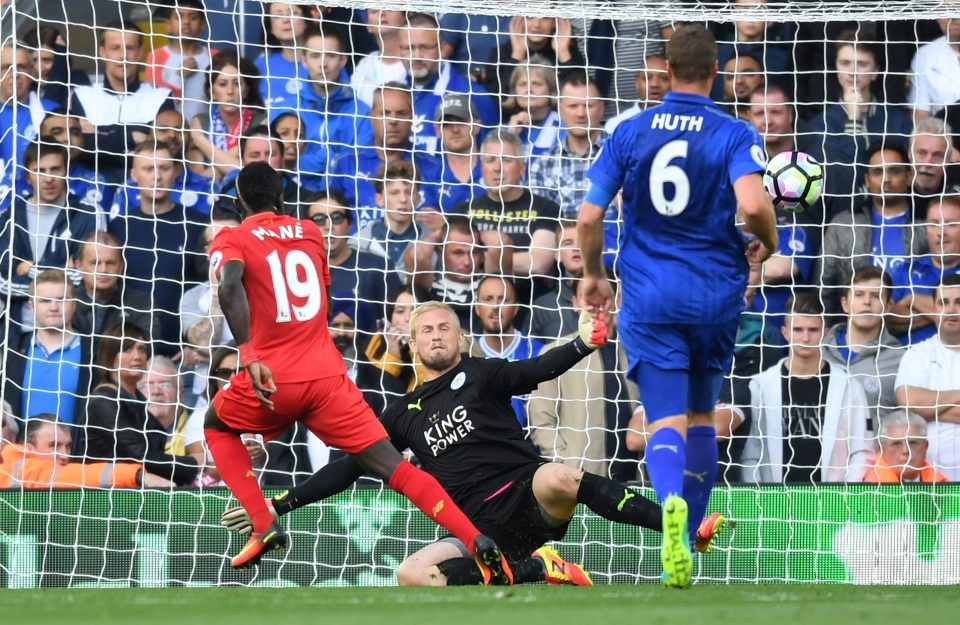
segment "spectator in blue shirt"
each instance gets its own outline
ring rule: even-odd
[[[174,156],[168,146],[147,141],[136,146],[132,158],[131,177],[141,198],[140,205],[112,221],[107,229],[122,243],[127,287],[142,290],[150,295],[150,309],[154,310],[160,329],[151,336],[156,351],[164,355],[172,355],[180,351],[180,301],[185,290],[206,280],[206,276],[199,276],[195,259],[198,240],[209,217],[184,207],[173,200],[171,188],[176,175]]]
[[[202,213],[209,214],[215,202],[220,186],[209,169],[199,170],[192,167],[198,159],[199,151],[193,146],[190,133],[186,131],[183,117],[177,110],[166,110],[157,115],[151,136],[155,142],[168,144],[173,151],[179,172],[173,186],[174,201]]]
[[[410,243],[418,239],[430,230],[418,223],[414,216],[415,207],[418,203],[419,189],[418,176],[412,161],[400,160],[382,164],[373,183],[376,190],[376,202],[383,212],[382,220],[370,222],[357,233],[357,250],[373,253],[388,260],[388,267],[402,271],[404,254]]]
[[[305,128],[306,149],[312,153],[311,167],[314,174],[325,174],[330,163],[338,154],[350,152],[359,146],[372,146],[373,135],[369,119],[369,106],[359,100],[349,86],[349,78],[345,69],[348,58],[344,51],[349,48],[342,32],[333,26],[325,24],[321,27],[310,27],[303,34],[303,65],[308,75],[296,96],[277,99],[273,105],[274,111],[296,111]]]
[[[434,17],[423,13],[418,13],[408,18],[407,26],[401,31],[399,49],[407,71],[408,88],[412,91],[414,120],[411,136],[415,146],[433,154],[440,146],[434,129],[435,112],[445,96],[453,93],[466,95],[477,110],[484,127],[489,128],[497,126],[500,121],[500,113],[497,105],[484,88],[455,69],[452,64],[441,59],[439,25]]]
[[[509,96],[504,102],[504,109],[510,116],[506,126],[525,143],[527,155],[540,155],[550,150],[559,143],[561,135],[561,122],[557,107],[558,86],[554,70],[545,66],[543,57],[533,56],[528,63],[517,65],[510,76]]]
[[[370,115],[374,138],[372,147],[359,147],[354,151],[340,155],[334,162],[326,184],[308,172],[316,171],[316,162],[309,150],[302,157],[302,178],[306,187],[315,190],[327,188],[337,190],[346,198],[349,206],[357,209],[353,225],[354,231],[364,228],[368,223],[381,219],[381,211],[376,205],[375,197],[376,191],[371,181],[383,163],[398,160],[412,160],[421,179],[421,201],[418,210],[437,209],[439,203],[437,198],[439,182],[441,178],[441,164],[439,159],[414,148],[410,143],[412,111],[411,95],[408,88],[398,83],[388,83],[376,91]]]
[[[960,197],[953,195],[945,195],[940,198],[931,200],[928,206],[926,229],[926,241],[929,248],[929,254],[914,258],[909,264],[902,264],[893,269],[891,277],[894,285],[891,327],[904,344],[913,345],[932,337],[937,333],[938,312],[934,300],[934,293],[944,276],[960,274]]]
[[[254,63],[263,79],[258,86],[264,103],[269,107],[280,99],[298,95],[307,74],[301,62],[301,51],[303,44],[303,35],[309,23],[308,9],[306,5],[283,2],[270,2],[264,15],[265,51]]]
[[[10,43],[0,48],[0,171],[5,179],[17,176],[12,170],[14,163],[20,163],[27,145],[37,137],[41,123],[47,111],[57,108],[54,102],[42,99],[33,90],[33,66],[28,50],[21,45],[16,47]]]
[[[479,119],[475,108],[464,95],[447,95],[436,111],[436,133],[441,139],[442,176],[439,192],[439,207],[442,212],[448,213],[461,203],[468,202],[485,191],[480,164],[478,138],[480,130]]]
[[[763,21],[739,20],[734,23],[734,41],[718,41],[718,66],[723,67],[730,58],[747,55],[762,60],[768,79],[781,85],[789,86],[791,81],[792,60],[789,44],[780,39],[786,29],[779,23]],[[721,100],[723,93],[723,80],[718,77],[714,84],[714,88],[711,97],[716,100]],[[765,4],[767,0],[737,0],[735,4],[739,8]]]
[[[60,421],[69,424],[81,424],[86,400],[90,392],[92,352],[90,339],[81,336],[74,331],[72,322],[75,306],[72,281],[63,270],[47,269],[37,274],[29,286],[30,298],[28,308],[34,319],[35,331],[21,334],[16,344],[9,344],[4,365],[6,381],[4,394],[22,423],[31,417],[43,413],[56,414]]]

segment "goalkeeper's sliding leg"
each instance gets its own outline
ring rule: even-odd
[[[523,487],[528,490],[526,502],[510,519],[499,519],[488,524],[475,521],[484,533],[495,538],[508,558],[516,583],[546,581],[550,583],[582,584],[590,578],[576,565],[565,562],[549,548],[536,549],[545,542],[562,538],[578,503],[582,503],[599,515],[611,521],[662,531],[662,507],[621,483],[555,463],[546,463],[539,466]],[[398,571],[398,582],[409,585],[458,585],[484,583],[483,573],[458,549],[457,541],[450,539],[429,546],[404,561]],[[343,491],[362,475],[363,471],[353,458],[345,458],[325,466],[303,483],[267,501],[270,510],[276,517]],[[712,514],[701,526],[696,537],[697,551],[708,552],[714,538],[723,526],[722,517]],[[244,508],[232,508],[224,512],[221,522],[228,530],[246,533],[252,529]]]

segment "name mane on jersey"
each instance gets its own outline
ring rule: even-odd
[[[303,234],[302,225],[299,221],[294,224],[279,226],[279,232],[261,226],[254,230],[251,230],[251,234],[257,237],[260,241],[264,241],[267,237],[283,239],[304,239]]]
[[[424,439],[431,452],[435,457],[446,450],[451,446],[461,441],[471,432],[475,430],[472,422],[468,417],[466,409],[461,405],[453,409],[451,413],[441,418],[438,413],[434,413],[428,420],[430,425],[424,432]]]
[[[703,117],[699,115],[678,115],[670,113],[655,113],[651,122],[651,129],[655,129],[689,131],[702,131]]]

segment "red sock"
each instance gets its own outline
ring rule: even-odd
[[[471,554],[474,550],[474,540],[480,533],[434,477],[415,467],[408,462],[400,462],[389,480],[389,487],[405,496],[425,514],[464,543]]]
[[[255,476],[249,455],[239,435],[212,429],[204,429],[206,442],[220,476],[250,516],[253,526],[253,531],[258,533],[266,531],[274,520],[265,502],[263,493]]]

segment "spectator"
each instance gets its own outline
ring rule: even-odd
[[[717,79],[723,81],[723,99],[730,113],[742,119],[749,121],[749,107],[750,97],[753,92],[765,84],[765,75],[763,63],[760,59],[749,54],[733,55],[722,65],[723,75]]]
[[[4,129],[0,135],[0,170],[4,179],[15,178],[18,174],[12,170],[13,164],[22,162],[24,152],[28,145],[36,139],[41,123],[47,112],[57,107],[55,102],[42,99],[33,90],[33,68],[28,49],[22,45],[8,43],[0,47],[0,128]]]
[[[389,403],[406,394],[416,386],[418,379],[417,369],[408,345],[410,316],[416,303],[412,288],[404,286],[391,293],[386,311],[386,322],[382,331],[372,336],[359,359],[356,377],[356,383],[363,392],[364,397],[379,417]]]
[[[417,13],[408,17],[406,27],[401,31],[399,42],[400,55],[407,71],[407,89],[412,93],[414,121],[411,138],[415,147],[432,154],[438,150],[439,142],[434,130],[435,112],[445,96],[452,94],[464,95],[474,105],[484,126],[490,128],[499,125],[500,117],[498,107],[485,89],[459,72],[449,62],[441,60],[439,39],[440,35],[438,22],[431,14]]]
[[[606,136],[601,127],[604,110],[604,103],[596,83],[585,73],[568,72],[561,83],[559,105],[560,121],[565,132],[563,139],[541,155],[530,158],[529,185],[533,192],[546,198],[559,206],[561,216],[566,219],[576,219],[589,185],[585,174],[597,155]],[[616,204],[611,203],[611,214],[616,217]]]
[[[193,118],[190,124],[192,141],[212,166],[218,179],[241,166],[240,140],[247,135],[249,129],[262,125],[267,119],[262,109],[263,103],[258,87],[260,79],[255,67],[247,60],[234,51],[222,51],[213,58],[209,72],[209,81],[206,85],[206,97],[210,104],[209,113],[202,113]]]
[[[823,307],[816,294],[800,294],[786,303],[787,319],[783,332],[789,343],[788,356],[774,366],[753,377],[750,382],[752,426],[743,454],[746,480],[753,483],[785,483],[858,482],[862,480],[872,448],[865,435],[869,414],[863,388],[844,368],[824,358],[822,346],[825,333]]]
[[[667,70],[666,58],[661,54],[654,54],[645,57],[641,62],[639,70],[636,75],[635,84],[638,97],[634,104],[608,120],[604,128],[606,134],[612,134],[617,126],[622,122],[635,116],[644,110],[661,103],[665,94],[670,91],[670,82]]]
[[[351,247],[349,234],[353,217],[344,197],[333,190],[310,198],[305,216],[315,222],[325,236],[331,279],[329,292],[340,297],[348,296],[359,305],[355,320],[358,331],[369,333],[375,332],[376,320],[382,317],[381,310],[386,301],[386,293],[400,282],[395,273],[390,271],[386,260],[367,252],[359,251]]]
[[[215,177],[212,167],[206,162],[202,152],[193,144],[192,134],[186,124],[186,118],[175,110],[168,109],[159,113],[154,123],[152,137],[156,142],[169,143],[175,148],[176,152],[182,154],[185,161],[187,172],[187,179],[191,178],[191,173],[196,175],[194,177],[208,182]]]
[[[589,35],[585,42],[584,53],[601,90],[611,103],[607,112],[613,116],[627,109],[640,99],[635,77],[649,56],[665,54],[665,43],[673,33],[672,22],[663,20],[607,20],[595,19],[589,20],[574,20],[574,36],[581,37],[585,27]],[[629,0],[615,0],[625,5]]]
[[[637,386],[626,378],[627,358],[616,338],[616,314],[606,314],[609,336],[606,344],[560,376],[542,383],[531,395],[527,408],[529,416],[531,439],[545,458],[574,466],[591,473],[620,481],[634,481],[637,477],[637,457],[627,449],[625,435],[632,413],[637,406],[638,394]],[[546,345],[544,352],[577,337],[575,332]],[[574,305],[580,308],[579,300]]]
[[[487,79],[484,84],[489,92],[496,94],[517,93],[514,89],[514,76],[519,66],[539,67],[550,76],[554,86],[559,81],[558,75],[567,69],[586,69],[586,63],[575,38],[570,20],[547,17],[532,17],[514,16],[509,22],[509,39],[487,58]]]
[[[382,164],[373,182],[376,192],[376,201],[383,214],[381,220],[370,222],[357,233],[357,249],[362,252],[367,252],[386,259],[388,270],[403,271],[403,260],[406,249],[413,242],[429,231],[414,219],[415,206],[418,202],[419,190],[418,174],[412,162],[403,160]]]
[[[270,2],[264,14],[265,52],[255,60],[256,73],[265,78],[257,85],[263,103],[269,107],[280,99],[296,95],[300,90],[306,78],[306,71],[302,64],[303,36],[310,22],[309,10],[306,5],[284,2]]]
[[[83,149],[84,141],[79,118],[70,114],[64,109],[55,109],[45,116],[40,126],[41,141],[62,144],[68,149],[69,169],[67,176],[69,192],[86,204],[96,208],[103,213],[110,207],[115,187],[106,184],[106,179],[99,173],[83,164]],[[27,198],[33,193],[33,189],[23,184],[22,195]]]
[[[155,356],[146,364],[146,373],[137,383],[137,391],[147,399],[147,413],[155,418],[168,434],[168,439],[164,448],[165,453],[175,456],[192,456],[201,467],[205,462],[205,454],[202,443],[194,442],[189,446],[185,444],[184,434],[189,417],[188,407],[183,402],[183,386],[177,365],[167,357]]]
[[[486,82],[492,72],[496,72],[496,66],[490,66],[486,61],[509,39],[511,22],[515,19],[508,16],[499,16],[446,12],[440,19],[441,37],[441,54],[443,58],[453,62],[456,69],[482,84]]]
[[[206,26],[206,19],[203,2],[199,0],[176,0],[168,10],[165,22],[168,45],[153,49],[147,56],[145,81],[158,87],[166,88],[170,91],[185,119],[191,120],[196,116],[207,111],[208,101],[205,91],[205,74],[211,64],[211,53],[201,36]]]
[[[954,194],[960,192],[960,173],[950,141],[953,130],[944,120],[928,117],[917,122],[910,143],[910,160],[913,171],[912,202],[914,216],[926,215],[930,201],[946,193]]]
[[[92,338],[94,343],[106,328],[123,321],[128,321],[150,333],[154,331],[155,322],[153,318],[149,296],[144,292],[127,287],[123,282],[125,268],[120,244],[116,237],[108,232],[97,231],[85,236],[74,259],[74,266],[81,278],[80,287],[75,290],[76,308],[72,318],[74,331],[81,336]]]
[[[283,166],[284,146],[279,137],[272,135],[270,129],[263,124],[249,128],[238,144],[241,157],[241,165],[245,166],[255,162],[265,162],[277,170],[282,170]],[[287,213],[292,215],[297,213],[305,193],[299,183],[299,177],[291,172],[280,171],[284,192],[284,200]],[[240,169],[232,169],[221,181],[220,193],[231,198],[236,198],[236,183]]]
[[[494,230],[509,237],[513,248],[512,265],[503,268],[506,273],[521,277],[534,277],[549,274],[553,265],[556,246],[556,226],[560,208],[548,198],[531,193],[521,182],[525,176],[524,147],[517,135],[499,130],[487,135],[481,147],[481,159],[484,182],[487,188],[487,193],[454,211],[466,214],[481,231]]]
[[[718,45],[718,63],[722,68],[732,58],[739,56],[748,56],[762,61],[765,73],[777,82],[785,84],[790,82],[792,68],[791,49],[787,46],[794,42],[781,42],[778,37],[783,34],[783,27],[775,28],[770,25],[783,26],[773,22],[749,20],[738,20],[733,23],[735,32],[734,41],[721,41]],[[767,4],[767,0],[736,0],[735,9],[756,9]],[[717,77],[712,94],[713,99],[720,99],[724,91],[723,80]]]
[[[331,25],[310,27],[303,34],[303,66],[309,75],[297,95],[273,101],[273,111],[291,110],[298,113],[305,129],[307,149],[313,156],[311,173],[326,174],[333,159],[340,153],[350,153],[359,146],[373,146],[373,134],[368,118],[370,109],[367,104],[359,100],[348,85],[349,79],[345,69],[348,58],[345,53],[349,46],[340,30]]]
[[[556,101],[558,92],[556,76],[552,70],[544,65],[544,58],[535,55],[529,62],[516,66],[509,78],[509,90],[505,93],[509,96],[504,99],[504,109],[510,116],[506,125],[508,129],[520,137],[525,146],[527,155],[537,155],[546,152],[557,144],[561,128],[560,117],[556,110]]]
[[[296,177],[300,169],[300,159],[307,146],[307,140],[303,124],[298,113],[290,111],[282,111],[274,117],[269,129],[270,135],[279,139],[283,145],[283,169]]]
[[[371,181],[383,163],[399,160],[412,160],[421,178],[422,203],[417,207],[421,209],[438,208],[437,185],[441,178],[441,165],[439,159],[414,149],[411,142],[413,112],[410,90],[400,83],[388,83],[375,92],[373,108],[370,113],[374,139],[372,147],[359,147],[355,152],[345,153],[335,160],[326,184],[312,176],[305,176],[304,183],[308,188],[315,189],[331,188],[337,190],[347,199],[348,205],[359,209],[354,225],[354,229],[362,229],[367,223],[380,219],[379,210],[368,210],[375,205],[375,189]],[[303,157],[304,172],[320,171],[309,150]]]
[[[87,73],[71,66],[65,40],[61,32],[55,26],[38,24],[35,28],[28,28],[22,34],[22,44],[31,51],[35,68],[33,74],[36,80],[35,90],[41,101],[45,100],[55,103],[56,107],[66,109],[69,105],[72,88],[79,85],[87,85],[90,81]]]
[[[767,155],[771,158],[783,152],[796,150],[797,133],[796,112],[785,89],[774,82],[760,86],[750,94],[749,121],[763,136]]]
[[[405,12],[367,8],[367,29],[376,43],[378,49],[365,56],[356,66],[351,78],[350,84],[358,99],[368,105],[372,106],[375,90],[390,82],[403,82],[406,78],[406,70],[401,59],[399,44],[399,35],[406,22]]]
[[[80,117],[85,139],[85,151],[96,159],[95,169],[111,183],[121,184],[128,172],[126,153],[147,138],[151,125],[161,110],[175,107],[168,88],[158,87],[140,81],[139,74],[143,57],[143,31],[134,23],[127,21],[116,21],[108,24],[99,31],[99,62],[103,68],[103,80],[88,86],[74,87],[70,111]]]
[[[329,325],[330,335],[338,351],[345,361],[348,375],[354,381],[357,374],[358,351],[359,353],[356,321],[357,315],[357,302],[350,293],[341,294],[333,293],[331,297],[331,306],[329,314]]]
[[[489,358],[497,358],[512,361],[523,360],[536,357],[544,346],[539,340],[529,337],[518,329],[515,324],[521,310],[517,302],[517,290],[511,278],[498,275],[490,275],[481,279],[478,286],[475,304],[475,312],[481,330],[472,337],[469,350],[470,356]],[[523,427],[527,425],[526,402],[527,396],[512,398],[512,404],[518,420]]]
[[[557,235],[559,246],[556,256],[560,267],[560,277],[556,288],[544,293],[534,300],[532,308],[530,330],[531,336],[541,340],[553,340],[576,331],[578,326],[578,313],[573,304],[574,290],[574,283],[582,274],[582,259],[579,247],[576,222],[571,220],[561,220],[557,227]]]
[[[27,307],[34,317],[35,331],[21,334],[19,340],[8,343],[6,352],[4,398],[14,406],[21,422],[27,421],[35,415],[43,413],[54,413],[64,424],[77,425],[82,423],[86,400],[91,388],[92,347],[90,338],[77,334],[72,324],[75,307],[74,288],[62,270],[47,270],[39,273],[30,285],[30,301]]]
[[[904,151],[912,130],[910,116],[902,109],[884,102],[874,93],[873,86],[882,74],[881,53],[874,45],[858,41],[856,31],[846,31],[838,37],[835,60],[836,76],[842,91],[841,103],[827,105],[822,114],[810,119],[809,127],[810,134],[804,137],[800,147],[825,164],[824,203],[828,219],[850,210],[869,159],[878,143]],[[904,157],[900,162],[909,160]]]
[[[915,482],[928,483],[949,482],[927,459],[929,444],[927,437],[928,428],[927,423],[922,417],[898,409],[880,420],[879,439],[880,452],[876,456],[874,464],[869,469],[863,481],[870,483],[895,484]]]
[[[960,480],[960,275],[944,275],[934,295],[938,324],[938,333],[929,339],[908,348],[901,362],[896,381],[896,393],[898,404],[911,412],[920,416],[929,423],[930,462],[951,481]]]
[[[0,402],[0,451],[6,443],[16,442],[19,436],[20,428],[11,406],[5,399]]]
[[[412,281],[419,300],[444,302],[451,306],[457,314],[462,328],[467,332],[472,332],[478,325],[473,323],[473,307],[478,284],[478,274],[482,272],[497,275],[503,273],[500,266],[510,266],[512,262],[512,250],[500,244],[489,246],[482,242],[481,234],[474,223],[462,216],[447,217],[444,227],[423,237],[408,248],[405,259],[407,273],[414,275]]]
[[[840,293],[849,286],[841,282],[851,271],[861,265],[872,264],[895,276],[897,268],[911,257],[925,253],[926,244],[921,224],[913,224],[909,201],[910,170],[904,150],[894,145],[881,144],[872,147],[866,161],[868,166],[864,180],[868,195],[864,203],[854,212],[841,212],[835,216],[825,230],[820,266],[816,273],[827,290],[826,295],[832,307]]]
[[[832,327],[826,339],[825,354],[826,359],[847,369],[850,376],[861,384],[865,392],[871,416],[868,430],[871,436],[878,432],[877,423],[885,416],[896,408],[895,379],[904,352],[900,342],[884,326],[884,315],[890,304],[892,285],[889,275],[876,266],[860,266],[847,281],[850,286],[841,299],[841,306],[847,317],[846,321]]]
[[[960,99],[960,23],[958,19],[945,18],[937,20],[944,36],[919,47],[913,59],[910,71],[911,80],[908,102],[913,111],[914,119],[919,121],[931,115],[935,115]]]
[[[895,315],[891,320],[895,333],[909,345],[914,345],[935,335],[938,321],[938,304],[935,300],[935,289],[945,276],[960,274],[960,196],[947,195],[929,202],[927,213],[926,238],[929,254],[915,255],[909,264],[903,263],[893,271],[891,276],[894,286],[892,311]]]
[[[133,488],[137,487],[158,488],[172,486],[172,482],[146,472],[142,465],[134,463],[86,463],[70,462],[70,453],[73,443],[70,428],[59,422],[54,414],[42,414],[27,424],[24,446],[9,444],[3,446],[0,470],[0,488],[77,488],[81,487],[118,488]]]
[[[146,292],[150,297],[150,307],[159,323],[159,333],[151,334],[155,350],[162,355],[172,355],[180,350],[180,324],[179,319],[180,301],[185,290],[206,279],[197,274],[196,265],[193,259],[206,217],[174,202],[170,191],[176,172],[172,151],[168,146],[147,141],[138,145],[132,155],[131,179],[137,186],[141,199],[140,206],[110,223],[108,230],[122,243],[127,286]]]
[[[204,215],[208,215],[216,199],[216,193],[220,186],[212,177],[192,171],[185,166],[185,149],[189,149],[189,134],[182,132],[183,118],[176,110],[166,110],[159,114],[151,136],[145,142],[164,146],[170,149],[172,157],[170,164],[173,168],[173,179],[169,188],[171,198],[175,203]],[[115,195],[110,211],[110,219],[129,213],[140,206],[141,198],[135,181],[128,180],[125,187]],[[188,146],[184,146],[185,136]]]
[[[99,371],[101,381],[94,389],[88,403],[85,423],[86,441],[80,448],[80,454],[88,461],[142,462],[145,470],[181,485],[192,484],[199,470],[196,458],[185,455],[179,456],[165,453],[168,435],[164,427],[146,409],[146,398],[137,390],[137,385],[144,376],[149,354],[146,334],[134,325],[127,323],[112,326],[106,330],[98,348],[95,364]]]
[[[79,199],[69,193],[66,180],[68,168],[68,151],[62,144],[34,143],[25,151],[23,160],[28,186],[35,191],[30,198],[15,200],[13,209],[0,214],[0,293],[10,298],[8,312],[12,320],[23,320],[29,329],[31,314],[21,317],[22,305],[26,298],[30,281],[40,272],[46,269],[66,269],[84,237],[102,225],[95,208],[82,204]]]
[[[471,200],[482,192],[483,186],[477,139],[481,128],[475,107],[463,95],[448,95],[443,100],[435,114],[437,136],[441,138],[441,147],[440,154],[442,171],[439,192],[439,209],[444,213],[449,213],[460,204]]]

